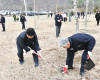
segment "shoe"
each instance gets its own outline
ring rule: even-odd
[[[68,66],[68,69],[73,69],[73,66]]]
[[[24,62],[25,61],[19,61],[20,63],[21,66]]]
[[[80,72],[80,75],[83,76],[84,76],[85,73],[84,72]]]
[[[35,62],[35,67],[38,67],[39,65],[39,64]]]

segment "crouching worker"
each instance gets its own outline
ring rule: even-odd
[[[82,77],[84,74],[84,66],[89,56],[90,58],[92,55],[92,51],[95,45],[95,41],[94,37],[93,37],[90,35],[82,33],[77,33],[67,38],[66,37],[62,37],[60,40],[60,46],[64,48],[67,48],[67,55],[66,64],[63,70],[65,71],[63,72],[67,72],[64,70],[69,69],[73,69],[73,63],[75,52],[79,51],[80,50],[84,50],[83,54],[82,55],[81,63],[80,74]]]
[[[18,50],[19,63],[20,62],[20,64],[23,64],[24,63],[24,57],[23,57],[23,49],[26,51],[26,54],[29,50],[32,54],[33,55],[33,58],[35,63],[35,67],[37,67],[39,65],[38,56],[41,56],[41,53],[40,53],[40,47],[39,47],[38,39],[37,36],[33,28],[29,28],[25,31],[24,32],[20,33],[20,35],[17,37],[17,50]],[[37,54],[34,54],[36,52]],[[29,48],[29,47],[31,47]],[[30,48],[31,48],[31,49]],[[37,55],[38,54],[38,55]]]

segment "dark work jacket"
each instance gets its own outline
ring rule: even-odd
[[[33,46],[37,52],[38,51],[40,50],[37,36],[36,33],[32,39],[27,38],[26,33],[26,31],[23,32],[19,35],[17,39],[17,43],[27,52],[31,50],[26,46],[32,47]]]
[[[62,15],[58,15],[58,13],[55,17],[55,25],[57,26],[61,26],[62,24],[63,19]],[[58,20],[61,20],[61,22],[58,22]]]
[[[0,23],[5,23],[5,17],[1,17],[1,19]]]
[[[69,53],[73,53],[79,50],[83,50],[92,51],[95,45],[95,41],[94,37],[93,37],[90,35],[83,33],[79,33],[75,34],[68,38],[71,44],[70,48],[67,49],[68,54]]]
[[[100,20],[100,13],[96,13],[95,18],[97,19],[95,20]]]
[[[26,19],[23,15],[20,19],[20,22],[22,22],[22,24],[25,23]]]

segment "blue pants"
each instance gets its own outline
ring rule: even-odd
[[[18,53],[19,61],[23,61],[24,60],[23,53],[23,49],[17,41],[17,47]],[[33,56],[34,62],[37,62],[38,64],[38,55],[34,54],[32,54]],[[37,51],[34,46],[35,45],[31,46],[28,46],[32,49],[36,52],[37,52]]]
[[[60,33],[61,26],[56,26],[56,37],[58,37]]]
[[[66,65],[71,66],[73,66],[73,63],[75,52],[71,52],[67,54]],[[88,53],[88,50],[85,50],[82,55],[81,64],[81,66],[80,71],[83,72],[84,72],[84,66],[86,62]]]

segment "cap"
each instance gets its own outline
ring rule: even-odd
[[[68,38],[64,37],[63,36],[60,40],[60,47],[65,47],[69,42]]]

